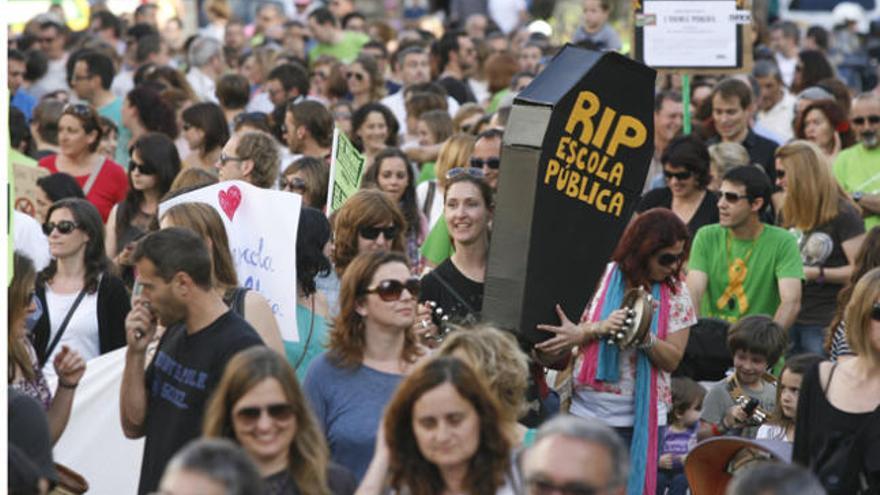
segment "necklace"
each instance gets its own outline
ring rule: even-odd
[[[731,311],[736,309],[738,303],[741,315],[748,311],[749,301],[744,289],[744,285],[748,270],[748,263],[757,242],[763,232],[763,223],[757,235],[753,239],[744,257],[734,259],[731,263],[732,253],[732,235],[730,229],[726,229],[726,261],[728,265],[728,285],[719,299],[717,300],[716,305],[719,310],[723,310],[726,306]]]

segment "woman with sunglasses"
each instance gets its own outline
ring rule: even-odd
[[[424,350],[418,346],[410,329],[415,319],[418,293],[420,285],[418,279],[412,277],[404,254],[381,251],[361,254],[352,262],[343,275],[340,290],[340,311],[334,322],[327,350],[311,363],[304,384],[306,394],[328,441],[332,459],[353,472],[358,479],[362,478],[373,456],[377,430],[384,409],[401,380],[412,368]]]
[[[135,245],[134,241],[146,233],[156,217],[160,200],[169,190],[180,169],[180,160],[176,147],[171,139],[161,133],[148,133],[136,141],[131,148],[131,157],[129,167],[129,190],[124,200],[113,207],[107,222],[105,245],[106,253],[118,267],[132,267],[130,258]]]
[[[212,171],[216,170],[214,166],[219,160],[222,148],[230,137],[229,128],[223,111],[219,105],[207,102],[205,103],[197,103],[185,109],[182,114],[183,122],[183,136],[187,142],[191,153],[184,158],[183,163],[185,167],[197,167]]]
[[[322,55],[313,63],[310,78],[310,95],[317,100],[323,103],[330,105],[342,101],[349,101],[344,98],[349,91],[345,75],[345,66],[339,62],[336,58],[328,55]]]
[[[386,148],[377,154],[374,162],[365,172],[362,182],[362,188],[374,187],[387,194],[399,207],[405,218],[407,227],[405,232],[406,252],[415,273],[421,273],[421,259],[419,248],[424,240],[427,229],[427,221],[417,207],[415,193],[415,173],[405,154],[399,148]]]
[[[98,115],[90,106],[81,104],[72,104],[66,106],[58,122],[59,154],[45,157],[39,161],[39,165],[52,173],[63,172],[74,177],[88,200],[98,208],[102,221],[106,221],[112,207],[125,197],[128,183],[124,169],[98,152],[102,134]]]
[[[538,325],[538,329],[548,332],[549,339],[534,347],[548,363],[572,355],[572,348],[578,348],[573,369],[570,413],[577,416],[602,419],[615,428],[630,448],[631,471],[628,485],[654,494],[656,477],[644,474],[657,472],[657,445],[665,427],[671,400],[670,373],[676,369],[684,353],[689,334],[689,327],[696,323],[696,313],[682,275],[682,267],[687,257],[688,229],[676,214],[665,208],[655,208],[636,217],[626,229],[584,314],[572,322],[557,304],[560,325]],[[638,288],[646,291],[653,296],[654,315],[647,336],[634,348],[621,348],[605,339],[608,334],[622,328],[627,318],[627,310],[620,309],[626,290]]]
[[[404,253],[405,249],[404,229],[406,224],[405,218],[395,203],[383,192],[371,189],[363,189],[351,196],[335,214],[334,224],[334,249],[333,258],[337,274],[341,277],[354,258],[361,253],[385,250]]]
[[[380,103],[373,102],[363,105],[354,112],[352,119],[352,140],[355,145],[365,156],[365,166],[369,166],[379,152],[387,147],[396,147],[400,128],[396,118],[390,109]]]
[[[294,192],[302,196],[303,205],[321,210],[325,209],[329,179],[329,170],[323,161],[315,157],[303,156],[292,163],[284,170],[279,182],[279,188],[284,191]]]
[[[799,246],[804,266],[805,281],[803,285],[800,310],[794,324],[789,329],[789,356],[806,352],[823,354],[824,331],[832,321],[838,294],[852,274],[857,254],[865,236],[865,227],[859,209],[846,194],[835,180],[826,157],[817,145],[808,141],[796,140],[776,149],[776,179],[784,194],[780,225],[793,231],[799,239]]]
[[[347,83],[348,90],[352,96],[352,103],[355,109],[357,109],[367,104],[379,101],[385,94],[385,86],[384,79],[374,58],[369,55],[363,54],[355,59],[345,70],[345,76]]]
[[[43,229],[48,238],[52,259],[47,267],[38,274],[36,293],[43,311],[33,330],[34,344],[43,372],[52,375],[46,363],[53,362],[65,347],[75,350],[87,361],[125,345],[124,322],[130,307],[130,300],[124,282],[109,272],[111,266],[105,252],[104,228],[97,210],[90,202],[79,199],[66,199],[55,203],[49,209]]]
[[[15,251],[12,265],[13,277],[8,289],[8,385],[36,399],[46,410],[53,444],[60,438],[68,421],[76,388],[85,371],[86,363],[76,351],[66,347],[54,359],[53,366],[58,379],[55,393],[51,394],[26,328],[26,320],[37,311],[36,298],[33,290],[36,279],[36,275],[32,261],[22,253]]]
[[[309,494],[320,495],[351,495],[356,487],[354,478],[349,471],[330,462],[328,448],[317,422],[306,401],[299,384],[289,364],[275,352],[263,347],[253,347],[238,354],[230,360],[219,383],[206,408],[203,433],[205,437],[228,438],[238,443],[256,465],[266,484],[266,493],[281,495]]]
[[[692,136],[681,136],[673,140],[666,148],[661,158],[666,183],[666,187],[652,190],[643,196],[637,208],[638,213],[657,207],[669,208],[687,225],[690,236],[694,235],[699,228],[707,224],[718,223],[719,219],[717,194],[707,189],[711,181],[710,166],[711,159],[706,146],[698,139]]]
[[[381,446],[383,462],[374,462],[370,468],[370,476],[359,489],[359,495],[377,495],[384,492],[385,478],[393,493],[429,495],[462,494],[476,495],[513,494],[518,483],[511,467],[511,443],[505,434],[502,408],[493,392],[482,377],[464,361],[452,356],[432,358],[405,379],[394,396],[383,421],[384,442]]]
[[[876,461],[880,452],[880,268],[874,268],[863,276],[856,285],[845,311],[846,337],[856,357],[838,363],[822,362],[804,375],[799,395],[792,460],[814,472],[830,495],[879,493],[880,489],[880,469]]]

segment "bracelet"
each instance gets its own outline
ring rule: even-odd
[[[58,381],[58,386],[69,389],[75,389],[78,387],[78,383],[72,385],[64,382],[64,381],[59,378]]]
[[[656,344],[658,340],[656,336],[652,333],[649,333],[647,339],[637,347],[646,352],[653,348]]]

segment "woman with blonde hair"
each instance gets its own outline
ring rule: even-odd
[[[751,161],[747,150],[740,143],[721,142],[708,146],[710,160],[710,170],[711,180],[707,189],[716,193],[720,188],[723,176],[730,170],[739,166],[744,166],[749,165]]]
[[[164,212],[160,218],[160,228],[180,227],[189,229],[196,233],[204,240],[210,251],[212,263],[213,286],[230,309],[246,320],[256,331],[267,345],[281,355],[285,356],[285,350],[277,322],[268,303],[264,297],[255,291],[239,286],[225,227],[219,213],[206,203],[179,203]]]
[[[776,150],[776,167],[777,183],[785,193],[781,213],[781,225],[792,230],[798,238],[806,278],[802,291],[801,308],[794,325],[789,329],[790,355],[808,352],[823,354],[824,329],[831,323],[838,293],[851,275],[856,256],[864,239],[865,227],[858,208],[848,197],[834,178],[825,156],[818,146],[809,141],[795,140]]]
[[[330,462],[328,448],[315,418],[308,405],[294,373],[288,363],[276,353],[267,348],[258,346],[242,351],[230,360],[205,412],[203,432],[205,437],[228,438],[238,443],[254,462],[267,485],[267,493],[290,495],[301,493],[319,495],[348,495],[355,489],[355,480],[349,471]]]
[[[417,203],[420,210],[428,219],[429,230],[434,227],[443,214],[443,200],[445,192],[447,174],[452,168],[467,167],[469,158],[473,151],[475,137],[465,133],[457,133],[448,138],[442,145],[435,163],[435,171],[436,179],[420,183],[416,189]]]
[[[342,277],[339,296],[340,311],[334,322],[326,352],[313,360],[304,382],[305,391],[327,438],[333,460],[349,469],[360,479],[364,474],[373,456],[377,430],[385,407],[398,385],[424,351],[418,345],[410,328],[415,320],[420,281],[410,275],[410,270],[405,254],[380,251],[360,254],[347,268]]]
[[[365,189],[359,191],[349,198],[337,212],[333,222],[334,230],[334,261],[337,274],[342,277],[348,266],[357,255],[366,252],[386,250],[405,253],[405,242],[406,220],[399,208],[388,195],[377,189]]]

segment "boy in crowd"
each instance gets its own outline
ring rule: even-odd
[[[768,368],[777,362],[786,346],[786,332],[772,318],[762,315],[752,315],[742,319],[731,327],[728,333],[727,344],[733,358],[734,373],[711,388],[704,401],[698,440],[714,436],[731,435],[754,438],[764,416],[775,408],[776,394],[775,378],[767,372]],[[756,405],[752,399],[758,400]]]
[[[616,31],[608,24],[611,6],[610,0],[583,0],[584,25],[579,27],[572,40],[572,42],[576,44],[583,41],[588,41],[606,50],[617,51],[621,50],[622,44],[620,38]]]

